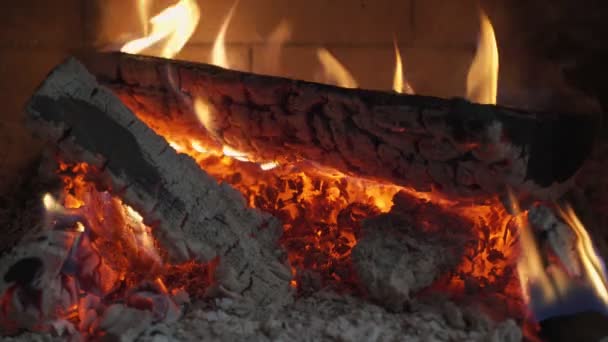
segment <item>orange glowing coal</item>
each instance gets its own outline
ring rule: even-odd
[[[62,272],[73,280],[80,291],[80,298],[95,298],[105,305],[130,299],[134,289],[143,286],[153,286],[162,294],[171,295],[183,290],[193,297],[202,298],[205,291],[212,282],[213,264],[203,264],[192,262],[177,265],[166,262],[165,254],[154,237],[152,228],[144,223],[144,219],[137,211],[106,191],[100,191],[90,179],[96,177],[97,171],[86,163],[70,164],[60,162],[57,173],[63,183],[63,189],[56,200],[51,194],[44,195],[43,201],[49,220],[46,225],[50,228],[57,224],[57,217],[66,222],[75,222],[72,230],[78,234],[71,246],[67,246],[74,261],[67,261]],[[76,301],[64,309],[58,308],[59,312],[64,312],[64,318],[69,320],[77,326],[82,317],[78,312],[82,303]]]

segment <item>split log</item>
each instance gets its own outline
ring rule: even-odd
[[[48,141],[67,162],[87,162],[100,171],[99,186],[106,188],[140,213],[146,224],[152,227],[155,236],[172,261],[180,262],[192,259],[204,262],[220,258],[215,276],[216,286],[222,291],[247,297],[262,306],[278,304],[291,301],[291,290],[289,284],[291,273],[286,263],[280,258],[283,253],[278,244],[281,228],[278,220],[269,215],[247,207],[244,199],[236,190],[225,184],[220,184],[206,173],[189,157],[177,154],[164,140],[143,123],[109,90],[97,83],[94,77],[76,59],[69,59],[53,71],[28,103],[29,122],[34,131]]]
[[[171,135],[184,134],[184,126],[194,138],[208,135],[256,160],[274,160],[285,163],[301,159],[311,160],[352,175],[374,178],[425,191],[436,189],[445,193],[469,198],[484,197],[501,193],[509,186],[521,194],[554,199],[562,194],[590,151],[594,134],[595,116],[569,113],[531,113],[497,106],[473,104],[461,99],[446,100],[432,97],[394,94],[384,92],[342,88],[314,83],[228,70],[209,65],[116,53],[88,56],[85,63],[104,85],[108,86],[141,118]],[[205,118],[206,134],[196,117],[191,103],[197,97],[210,106],[210,116]]]

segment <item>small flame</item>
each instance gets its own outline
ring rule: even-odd
[[[499,59],[497,45],[493,27],[485,12],[481,11],[480,16],[480,35],[478,43],[477,51],[470,68],[467,77],[467,82],[466,97],[471,101],[484,104],[496,104],[499,63]]]
[[[76,231],[82,233],[85,231],[84,224],[81,224],[83,223],[79,221],[77,222],[76,223]]]
[[[214,43],[212,51],[212,64],[225,68],[230,68],[230,65],[228,61],[225,46],[225,36],[230,23],[236,8],[238,4],[239,0],[236,0],[233,5],[230,9],[221,26],[217,36]]]
[[[195,113],[199,121],[207,131],[210,135],[214,135],[215,129],[211,112],[211,109],[208,103],[199,97],[195,97],[193,104]]]
[[[396,59],[395,65],[395,69],[393,81],[393,90],[398,93],[403,93],[411,95],[415,93],[412,86],[404,78],[403,71],[403,67],[401,55],[396,40],[394,40],[395,57]]]
[[[250,160],[247,157],[246,153],[237,150],[230,147],[226,145],[224,145],[222,151],[225,156],[230,157],[231,157],[237,160],[246,162]]]
[[[274,162],[268,162],[260,164],[260,168],[265,171],[271,170],[279,166],[278,162],[272,161]]]
[[[167,8],[157,15],[150,19],[151,30],[150,34],[138,39],[133,40],[125,44],[121,49],[122,52],[137,54],[165,39],[165,41],[160,53],[160,57],[173,58],[180,51],[190,38],[199,22],[200,16],[200,10],[195,0],[180,0],[178,3]],[[145,1],[140,1],[138,8],[141,16],[147,15],[142,11],[145,6]]]
[[[191,147],[197,152],[200,153],[206,153],[209,151],[199,142],[194,140],[189,143],[191,143]]]
[[[167,142],[175,151],[179,152],[183,152],[185,149],[182,145],[174,141],[170,140],[167,141]]]
[[[335,56],[334,56],[326,49],[322,48],[317,50],[317,56],[321,63],[326,77],[328,81],[336,84],[342,87],[349,88],[357,88],[358,86],[357,82],[352,75],[345,66],[340,63]]]
[[[47,212],[59,212],[63,211],[63,207],[51,194],[47,193],[45,194],[44,194],[42,199],[43,203],[44,206]]]
[[[272,74],[279,75],[281,70],[281,51],[284,44],[291,36],[291,28],[287,21],[282,20],[270,34],[263,52],[264,57],[260,62],[259,68],[262,74]]]

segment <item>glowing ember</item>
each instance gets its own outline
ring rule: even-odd
[[[480,16],[480,35],[476,54],[469,70],[467,77],[466,97],[471,101],[484,104],[496,104],[499,62],[497,45],[492,25],[485,12],[481,11]]]
[[[202,298],[206,290],[212,283],[216,260],[208,264],[190,262],[180,265],[174,265],[164,262],[163,251],[153,237],[152,228],[144,223],[144,218],[135,210],[107,192],[98,190],[88,178],[95,178],[97,171],[85,163],[72,165],[60,163],[58,174],[64,185],[59,201],[49,194],[45,194],[42,200],[46,210],[46,239],[59,242],[48,256],[52,258],[64,257],[58,263],[57,273],[52,274],[45,285],[50,288],[39,289],[42,298],[39,304],[32,303],[31,314],[38,310],[37,321],[27,325],[33,330],[48,330],[48,326],[60,321],[65,323],[72,336],[95,339],[106,334],[99,326],[105,311],[117,305],[147,311],[158,321],[177,319],[184,297]],[[0,304],[4,311],[0,312],[0,328],[11,329],[18,324],[10,317],[12,312],[21,317],[26,314],[20,301],[15,299],[21,292],[29,290],[18,283],[3,294]]]
[[[352,75],[344,65],[338,61],[338,59],[334,56],[326,49],[317,49],[317,56],[323,68],[324,74],[327,80],[326,83],[331,83],[347,88],[357,88],[358,84]]]
[[[178,3],[167,8],[157,15],[150,19],[151,33],[143,37],[126,43],[120,50],[129,53],[139,53],[163,41],[164,41],[160,54],[161,57],[170,58],[174,57],[188,41],[198,24],[200,16],[200,12],[195,0],[180,0]],[[148,5],[140,1],[138,8],[140,11],[140,17],[144,17],[148,14],[144,12]]]
[[[398,93],[414,94],[415,93],[411,85],[404,79],[402,59],[396,40],[394,40],[395,58],[395,67],[393,83],[393,90]]]

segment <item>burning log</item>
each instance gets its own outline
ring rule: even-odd
[[[75,163],[85,162],[97,171],[95,181],[96,185],[120,196],[122,200],[141,214],[144,223],[152,228],[152,232],[172,263],[193,260],[203,262],[219,259],[214,276],[214,287],[221,293],[246,296],[262,307],[291,301],[291,272],[281,257],[282,253],[277,243],[280,233],[280,224],[274,217],[247,207],[241,195],[229,186],[218,183],[199,168],[193,160],[183,155],[179,155],[160,137],[139,120],[108,89],[101,87],[78,61],[71,59],[55,69],[29,102],[27,109],[32,127],[54,147],[63,161]]]
[[[495,106],[473,104],[460,99],[445,100],[431,97],[391,94],[382,92],[341,88],[313,83],[232,71],[209,65],[115,53],[99,54],[87,58],[87,65],[103,84],[107,85],[141,118],[155,128],[169,133],[181,128],[194,138],[202,139],[206,136],[247,155],[248,159],[286,163],[303,159],[313,161],[349,174],[383,180],[425,191],[433,189],[467,198],[480,197],[502,193],[508,185],[520,194],[554,199],[561,195],[591,150],[595,119],[590,115],[531,113]]]

